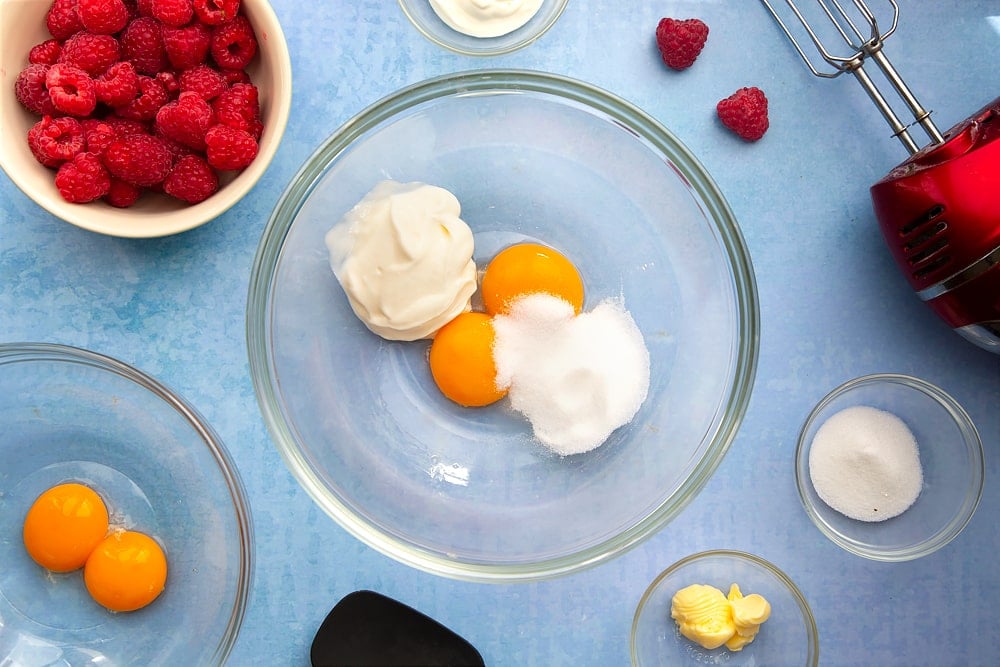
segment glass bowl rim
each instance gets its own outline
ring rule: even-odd
[[[795,478],[801,504],[812,522],[827,538],[850,553],[876,561],[889,562],[900,562],[917,559],[941,549],[957,537],[971,520],[982,498],[985,478],[984,450],[980,436],[971,418],[962,406],[948,392],[925,380],[903,373],[874,373],[851,379],[833,389],[811,409],[799,433],[795,454]],[[811,501],[807,492],[812,486],[808,478],[806,455],[811,443],[806,442],[806,435],[821,412],[836,399],[854,389],[881,383],[896,384],[920,392],[934,400],[949,414],[960,431],[970,462],[970,478],[965,500],[960,510],[945,526],[916,546],[899,549],[880,549],[861,544],[845,536],[823,520],[819,511]]]
[[[689,555],[673,563],[657,575],[645,590],[636,608],[630,632],[630,655],[633,666],[638,664],[636,645],[637,631],[642,613],[649,600],[660,584],[669,576],[689,564],[708,558],[731,558],[747,562],[764,569],[776,577],[785,587],[795,600],[804,621],[809,642],[809,660],[807,664],[811,667],[817,667],[819,663],[819,632],[811,607],[801,591],[791,578],[775,565],[762,557],[743,551],[728,549],[711,549]]]
[[[536,41],[552,28],[564,12],[569,0],[555,0],[558,4],[556,12],[545,22],[521,39],[517,40],[506,46],[487,46],[492,42],[508,35],[503,35],[493,38],[483,38],[481,41],[484,47],[479,49],[465,48],[453,42],[439,37],[428,30],[414,17],[408,5],[408,0],[397,0],[400,8],[413,27],[422,35],[431,42],[454,53],[467,56],[486,57],[508,54],[521,49]]]
[[[569,77],[534,70],[490,69],[450,73],[415,83],[379,99],[340,126],[308,157],[279,198],[261,236],[252,267],[247,296],[246,337],[251,378],[265,424],[290,471],[311,498],[342,527],[365,544],[388,556],[423,571],[462,580],[503,583],[547,579],[594,566],[629,550],[672,520],[700,491],[717,468],[732,443],[748,407],[757,368],[759,351],[759,301],[750,255],[735,217],[720,190],[699,161],[672,133],[646,112],[608,91]],[[527,563],[503,564],[470,563],[444,557],[378,529],[330,494],[299,449],[294,427],[285,421],[270,350],[270,300],[276,268],[285,239],[298,212],[324,172],[359,137],[402,111],[443,98],[490,94],[515,94],[524,92],[545,95],[585,106],[608,122],[619,124],[678,167],[689,188],[699,199],[723,249],[727,254],[738,316],[731,387],[725,401],[728,408],[699,464],[676,492],[626,530],[594,546],[571,554]]]
[[[212,664],[223,665],[234,647],[249,605],[255,570],[254,533],[250,506],[247,494],[238,470],[227,449],[215,431],[191,404],[153,377],[126,363],[109,356],[78,347],[55,343],[14,342],[0,344],[0,367],[10,364],[44,362],[76,364],[116,375],[150,392],[182,417],[198,434],[215,460],[225,480],[231,498],[240,538],[240,566],[233,608],[224,631],[212,656]]]

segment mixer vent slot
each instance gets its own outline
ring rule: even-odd
[[[947,266],[952,261],[947,251],[949,242],[945,234],[948,228],[948,222],[941,217],[946,209],[941,205],[936,205],[900,229],[902,246],[915,278],[923,278]]]

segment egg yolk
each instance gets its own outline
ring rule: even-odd
[[[84,581],[88,591],[95,601],[110,610],[121,612],[139,609],[151,603],[164,590],[167,574],[167,562],[163,551],[157,542],[144,533],[132,531],[119,531],[109,536],[98,545],[87,560],[84,570]]]
[[[52,487],[39,496],[29,510],[25,518],[23,528],[23,539],[27,552],[35,562],[53,572],[68,572],[83,567],[89,555],[107,534],[109,522],[106,505],[98,494],[88,487],[77,483],[67,483]]]
[[[459,315],[440,329],[435,336],[429,352],[429,360],[432,376],[440,391],[451,400],[465,407],[477,407],[487,405],[501,399],[507,392],[496,387],[497,370],[493,357],[495,333],[491,317],[484,313],[466,312]]]
[[[566,257],[554,249],[536,243],[524,243],[511,246],[497,254],[485,269],[481,285],[481,291],[485,310],[491,314],[505,314],[514,300],[528,294],[543,292],[563,299],[572,305],[576,313],[580,313],[584,299],[583,282],[577,269]]]

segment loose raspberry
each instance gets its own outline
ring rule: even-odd
[[[120,32],[125,26],[129,18],[128,11],[123,0],[77,0],[77,9],[79,18],[85,29],[92,33],[109,35]]]
[[[102,155],[110,144],[118,136],[114,128],[110,125],[98,119],[92,118],[81,121],[81,125],[83,130],[85,141],[85,151],[97,155]]]
[[[201,22],[207,25],[220,25],[227,22],[236,17],[240,6],[240,0],[194,0],[193,5],[194,11]]]
[[[200,202],[206,199],[217,191],[219,183],[217,174],[211,166],[201,157],[197,155],[189,155],[179,159],[163,183],[163,188],[165,193],[176,198],[192,204]]]
[[[232,85],[238,83],[251,83],[251,79],[248,73],[244,70],[238,70],[225,69],[220,70],[228,85]]]
[[[221,124],[217,124],[208,130],[205,138],[206,144],[206,156],[209,164],[220,171],[237,170],[244,168],[250,164],[257,155],[258,147],[257,141],[247,132]]]
[[[192,0],[152,0],[151,6],[152,16],[162,22],[165,26],[180,27],[190,22],[194,15]]]
[[[167,67],[168,63],[162,39],[161,24],[155,19],[148,17],[141,17],[130,22],[122,32],[119,38],[123,57],[132,62],[137,72],[141,74],[154,75]]]
[[[137,77],[139,92],[135,99],[124,106],[115,109],[118,115],[127,119],[142,121],[148,121],[153,119],[160,108],[169,101],[169,95],[162,83],[155,78],[141,75]]]
[[[58,63],[50,67],[46,75],[46,84],[53,104],[57,110],[70,115],[82,117],[89,115],[97,105],[95,83],[85,71],[73,65],[62,63]]]
[[[758,87],[743,87],[729,97],[717,103],[717,114],[723,124],[746,141],[756,141],[763,137],[769,126],[768,111],[768,102],[764,93]]]
[[[36,159],[46,167],[57,167],[64,162],[70,160],[85,149],[85,140],[83,128],[78,120],[66,116],[55,118],[46,115],[30,129],[27,136],[29,148]]]
[[[234,84],[215,99],[212,104],[218,122],[245,131],[259,141],[263,128],[260,116],[258,88],[252,84]]]
[[[226,23],[213,28],[210,50],[213,59],[220,68],[236,70],[244,69],[254,57],[257,51],[257,41],[252,27],[248,19],[241,15]]]
[[[656,31],[656,42],[664,63],[671,68],[677,70],[682,70],[691,66],[701,52],[706,42],[709,32],[709,28],[705,23],[698,19],[679,20],[671,18],[662,18],[658,24]]]
[[[130,61],[121,61],[112,65],[102,74],[95,79],[95,90],[98,101],[112,108],[124,107],[136,98],[139,92],[139,77]]]
[[[211,106],[195,92],[184,92],[179,95],[178,99],[163,106],[156,114],[154,125],[156,133],[174,140],[186,146],[202,151],[206,148],[205,137],[208,130],[215,123],[214,113]]]
[[[172,166],[172,156],[161,140],[154,136],[143,134],[135,134],[116,139],[108,147],[103,156],[103,161],[111,175],[134,185],[142,187],[149,187],[162,182],[169,173]]]
[[[115,132],[117,137],[125,137],[140,134],[151,134],[151,126],[144,122],[136,120],[123,118],[116,115],[109,115],[104,118],[103,122],[112,127]]]
[[[139,187],[117,178],[111,177],[109,191],[104,195],[104,200],[110,205],[119,208],[126,208],[131,206],[138,200],[142,193],[142,188]]]
[[[39,115],[60,115],[53,104],[46,85],[46,77],[50,67],[42,64],[31,64],[21,71],[15,80],[15,96],[25,109]]]
[[[98,76],[120,59],[121,52],[118,40],[112,36],[94,34],[84,30],[73,35],[63,43],[59,62],[72,64],[86,72],[91,76]]]
[[[78,14],[77,5],[77,0],[54,0],[46,16],[46,25],[52,37],[58,40],[65,40],[75,33],[83,29],[83,25]]]
[[[219,71],[207,65],[198,65],[181,73],[179,78],[180,92],[197,92],[204,100],[211,101],[227,89],[227,84],[225,79]]]
[[[30,64],[38,64],[51,65],[58,61],[62,49],[60,41],[54,39],[50,39],[36,45],[30,49],[28,59]]]
[[[200,23],[195,23],[184,27],[174,28],[165,26],[162,30],[163,43],[169,61],[174,68],[180,70],[186,70],[205,62],[209,49],[212,32],[211,28]]]
[[[106,195],[110,188],[110,177],[108,172],[101,162],[100,158],[92,153],[83,152],[76,155],[72,161],[67,162],[60,166],[55,177],[55,184],[61,196],[67,201],[73,203],[84,203],[92,201]]]

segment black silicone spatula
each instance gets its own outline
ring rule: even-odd
[[[372,591],[357,591],[346,596],[334,606],[318,630],[311,646],[311,660],[313,667],[397,667],[417,665],[431,667],[485,667],[481,655],[470,643],[438,622],[402,603]]]

